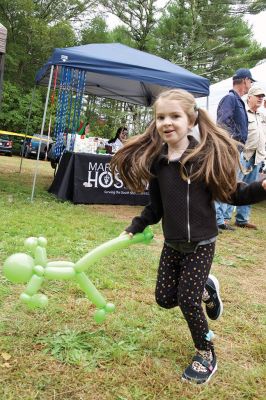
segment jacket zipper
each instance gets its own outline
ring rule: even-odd
[[[191,238],[190,225],[190,215],[189,211],[190,205],[190,184],[191,182],[189,176],[187,182],[188,183],[187,190],[187,220],[188,236],[188,241],[189,243]]]
[[[191,182],[190,177],[192,170],[193,165],[190,166],[190,175],[189,175],[186,167],[180,163],[185,170],[187,177],[187,213],[187,224],[188,240],[189,244],[191,240],[190,217],[190,211],[189,213],[190,205],[190,186]]]

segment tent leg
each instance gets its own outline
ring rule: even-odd
[[[29,128],[29,123],[31,118],[32,108],[35,96],[36,85],[35,84],[32,94],[32,96],[30,108],[28,116],[27,124],[24,138],[23,139],[23,150],[24,152],[24,147],[26,138],[28,134]],[[21,153],[21,157],[20,164],[19,172],[20,174],[22,170],[23,154],[24,153]]]
[[[43,117],[41,131],[40,136],[41,134],[38,150],[37,157],[35,165],[35,170],[32,188],[31,198],[30,201],[33,202],[33,199],[35,190],[37,174],[39,161],[40,152],[42,140],[43,133],[46,119],[46,115],[47,111],[49,98],[51,85],[54,67],[54,65],[52,65],[50,75],[49,82],[48,86],[46,99],[44,113],[43,112]]]

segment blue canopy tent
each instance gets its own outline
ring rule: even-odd
[[[37,72],[35,80],[37,84],[44,85],[48,85],[46,100],[41,131],[41,136],[43,134],[54,68],[56,67],[59,75],[66,69],[82,71],[84,79],[82,90],[79,90],[79,98],[81,93],[103,97],[146,106],[151,106],[159,93],[163,90],[169,88],[180,88],[188,91],[196,97],[205,97],[209,95],[209,80],[190,72],[185,69],[159,57],[118,43],[109,43],[105,44],[91,44],[66,48],[56,48],[47,63]],[[33,199],[37,172],[37,164],[33,182],[31,200]],[[61,82],[56,82],[55,86],[59,87]],[[39,157],[39,152],[38,150],[37,161]]]
[[[141,105],[150,106],[160,91],[165,88],[179,88],[184,89],[190,92],[196,97],[206,97],[209,93],[209,80],[190,72],[185,69],[159,57],[118,43],[110,43],[106,44],[91,44],[66,48],[56,48],[48,61],[38,72],[36,76],[36,84],[47,84],[49,77],[50,70],[53,65],[82,69],[87,71],[85,87],[85,93]]]

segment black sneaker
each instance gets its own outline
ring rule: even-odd
[[[209,295],[210,296],[208,300],[204,302],[206,306],[206,312],[209,318],[213,320],[216,320],[222,315],[223,311],[223,304],[219,294],[219,282],[217,278],[213,275],[209,274],[205,287]]]
[[[219,226],[218,224],[218,229],[220,230],[224,230],[235,231],[235,228],[230,225],[226,224],[220,224]]]
[[[199,384],[204,384],[208,382],[216,371],[217,369],[217,363],[216,356],[214,352],[213,348],[211,349],[213,358],[212,361],[207,361],[198,351],[197,353],[193,358],[191,364],[187,367],[182,376],[182,380],[185,381],[192,383]],[[197,366],[200,366],[199,370],[197,370]]]

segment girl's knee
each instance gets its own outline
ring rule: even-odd
[[[170,300],[165,296],[160,297],[156,295],[155,294],[155,299],[157,304],[161,307],[167,309],[173,308],[177,306],[178,306],[178,301],[173,299],[171,300]]]

